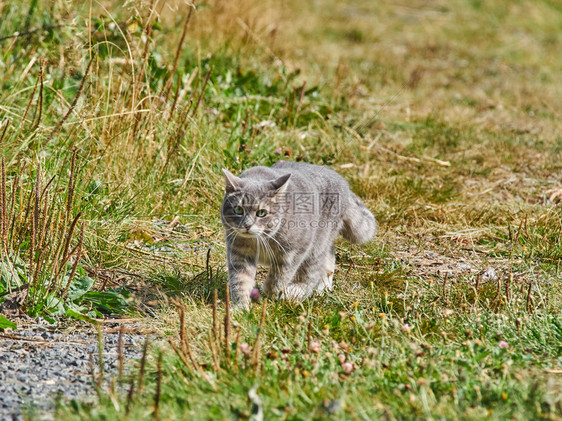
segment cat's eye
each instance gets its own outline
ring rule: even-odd
[[[234,213],[237,215],[241,215],[245,212],[244,211],[243,207],[239,206],[236,206],[234,209]]]
[[[267,215],[267,211],[263,209],[261,209],[257,211],[256,215],[259,217],[265,217]]]

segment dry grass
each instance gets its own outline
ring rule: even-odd
[[[23,30],[28,14],[31,28],[51,28],[1,41],[0,133],[7,177],[1,188],[3,209],[23,167],[41,165],[45,181],[54,175],[76,180],[56,191],[73,191],[74,205],[86,223],[79,266],[95,279],[99,291],[125,285],[139,297],[138,309],[152,317],[145,322],[172,339],[180,359],[166,355],[153,369],[162,382],[145,381],[148,392],[130,395],[126,413],[142,414],[156,402],[160,419],[176,412],[181,392],[216,397],[216,414],[242,415],[249,383],[282,384],[283,392],[267,396],[266,414],[298,420],[298,406],[309,409],[318,418],[326,417],[325,401],[344,396],[349,403],[340,418],[379,417],[400,418],[400,411],[419,417],[458,417],[460,408],[476,419],[496,407],[499,419],[512,405],[520,416],[556,415],[560,402],[542,391],[548,381],[525,361],[531,357],[550,370],[559,366],[559,349],[554,346],[560,307],[562,128],[562,85],[559,80],[562,13],[554,2],[390,2],[216,1],[199,5],[194,13],[186,1],[118,2],[76,6],[56,1],[52,14],[63,25],[54,29],[38,12],[43,2],[30,11],[0,2],[0,36]],[[234,328],[228,336],[233,348],[221,349],[216,328],[221,306],[213,324],[213,293],[224,302],[224,247],[218,211],[222,195],[221,167],[237,172],[254,165],[270,165],[281,158],[329,165],[342,174],[378,217],[381,229],[376,241],[362,248],[339,243],[335,293],[296,306],[271,302],[263,331],[259,305],[250,314],[233,316]],[[334,356],[340,351],[367,371],[356,377],[358,394],[354,394]],[[241,342],[253,343],[258,335],[264,341],[261,353],[250,362],[239,352]],[[317,357],[320,365],[311,365],[310,344],[314,338],[335,355]],[[182,335],[169,297],[177,298],[188,328]],[[497,353],[498,331],[509,341],[513,353]],[[269,356],[290,348],[279,372]],[[122,415],[113,396],[99,412]],[[253,367],[238,378],[229,370],[241,363]],[[513,376],[496,368],[509,361],[517,367]],[[30,193],[36,180],[25,175],[20,183]],[[296,395],[294,383],[315,398],[308,401]],[[210,408],[191,402],[194,417]],[[198,368],[190,361],[185,340],[196,356]],[[362,406],[365,395],[374,400],[369,408]],[[458,366],[469,366],[465,377],[458,374]],[[542,402],[535,413],[528,400]],[[516,397],[503,399],[501,388]],[[354,348],[342,350],[339,341]],[[477,379],[470,371],[486,373]]]

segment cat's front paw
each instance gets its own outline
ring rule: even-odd
[[[249,300],[246,304],[246,302],[234,302],[233,305],[232,311],[235,313],[248,312],[250,309],[250,305]]]
[[[237,312],[240,311],[249,311],[251,302],[250,294],[233,294],[231,293],[232,298],[233,310]]]
[[[251,296],[252,288],[246,285],[241,285],[240,283],[232,282],[232,280],[229,284],[230,295],[234,310],[245,310],[245,311],[249,310],[251,302]]]
[[[261,296],[258,288],[253,288],[248,295],[240,295],[233,299],[233,310],[236,312],[240,311],[241,312],[250,310],[251,301],[256,302],[260,302]]]

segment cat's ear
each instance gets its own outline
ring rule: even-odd
[[[271,182],[271,186],[276,190],[276,193],[280,193],[284,191],[286,188],[288,184],[288,182],[291,176],[291,174],[286,174],[282,176]]]
[[[224,168],[223,170],[222,170],[225,176],[225,189],[227,193],[231,193],[240,189],[241,182],[240,178],[237,177]]]

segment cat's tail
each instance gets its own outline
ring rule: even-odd
[[[343,216],[343,226],[341,232],[342,236],[347,240],[353,243],[360,244],[370,241],[376,233],[377,229],[377,224],[374,216],[366,207],[362,201],[353,193],[351,193],[350,202],[346,211]]]

